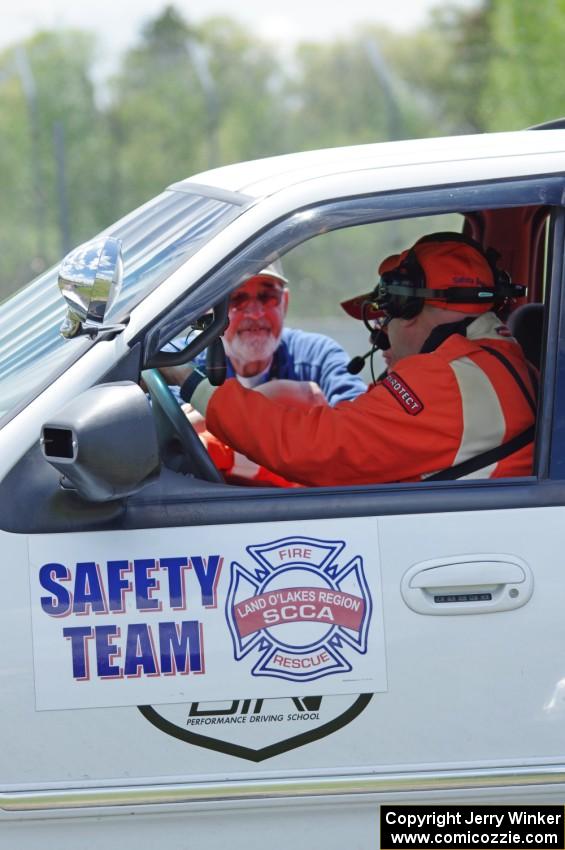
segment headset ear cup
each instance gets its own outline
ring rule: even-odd
[[[388,270],[381,276],[384,283],[396,283],[405,284],[413,288],[426,288],[425,272],[418,260],[415,252],[412,247],[398,266]],[[396,318],[413,318],[422,310],[424,302],[422,298],[411,296],[404,297],[393,294],[389,306],[389,313]]]
[[[416,253],[412,247],[408,252],[403,262],[397,268],[388,273],[393,275],[396,280],[406,281],[410,285],[417,288],[426,288],[426,283],[425,272],[419,262]]]

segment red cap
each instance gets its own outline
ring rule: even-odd
[[[463,242],[448,239],[440,241],[417,241],[412,249],[423,271],[424,278],[419,284],[431,289],[494,287],[493,272],[486,258],[474,247]],[[492,302],[478,303],[457,303],[438,300],[425,300],[428,305],[469,314],[479,314],[492,309]],[[371,303],[373,295],[369,292],[341,303],[342,308],[354,318],[363,319],[363,306],[367,301]],[[410,251],[407,250],[398,255],[391,255],[381,262],[379,269],[380,275],[393,270],[405,261]],[[384,313],[375,306],[367,308],[366,318],[370,319],[382,317]],[[413,284],[418,286],[418,281],[414,280]]]
[[[494,288],[493,272],[486,257],[478,250],[471,245],[456,241],[423,241],[415,244],[413,249],[424,272],[426,287],[433,289],[462,288]],[[470,314],[480,314],[492,310],[492,302],[474,303],[456,303],[439,300],[425,300],[428,305]]]
[[[358,319],[362,319],[364,306],[368,302],[372,302],[372,292],[368,292],[345,301],[341,302],[340,306],[352,317]],[[401,254],[393,254],[382,260],[378,268],[378,274],[381,275],[397,267],[409,252],[405,251]],[[385,317],[385,312],[374,306],[369,306],[365,308],[365,319],[377,319]]]

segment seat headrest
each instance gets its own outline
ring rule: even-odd
[[[521,305],[510,314],[507,324],[514,337],[520,344],[527,360],[539,370],[541,361],[542,341],[544,318],[544,304],[535,302]]]

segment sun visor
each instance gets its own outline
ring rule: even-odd
[[[385,312],[379,309],[371,303],[373,293],[369,292],[342,302],[340,305],[347,314],[356,319],[379,319],[385,317]],[[368,301],[369,305],[365,307]]]

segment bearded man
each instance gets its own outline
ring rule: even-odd
[[[236,378],[246,389],[254,389],[263,395],[291,407],[332,406],[343,401],[351,401],[367,390],[362,378],[348,372],[349,356],[339,344],[325,335],[284,327],[289,300],[287,281],[278,265],[270,265],[246,281],[231,294],[229,312],[229,324],[222,337],[226,356],[227,378]],[[255,463],[205,431],[204,419],[187,405],[184,409],[216,464],[229,482],[290,486],[290,482]],[[180,385],[180,402],[188,400],[183,395],[182,384],[191,367],[178,366],[161,369],[169,384]],[[193,361],[200,371],[206,372],[206,354],[205,350]]]
[[[253,388],[274,380],[285,380],[284,393],[292,392],[285,381],[310,382],[330,407],[343,400],[351,400],[366,390],[365,382],[347,371],[349,356],[338,343],[325,335],[284,327],[289,301],[289,292],[286,279],[277,265],[271,265],[249,279],[233,292],[230,299],[229,324],[222,337],[227,358],[227,377],[236,377],[245,388]],[[206,356],[204,352],[194,361],[199,368],[205,369]],[[282,385],[270,391],[273,396],[284,391]]]

